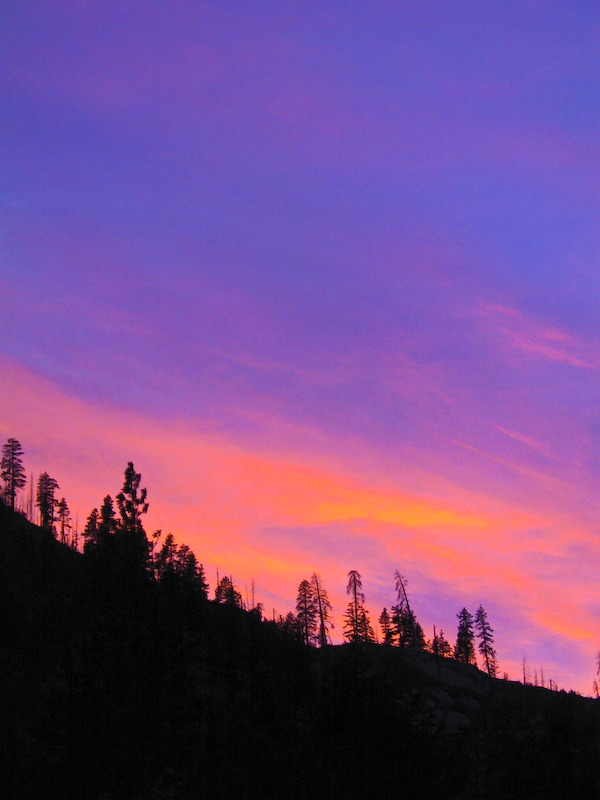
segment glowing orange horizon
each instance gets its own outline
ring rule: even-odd
[[[149,491],[148,532],[160,527],[191,546],[205,566],[212,587],[216,568],[238,580],[242,592],[254,579],[258,600],[282,613],[294,609],[297,585],[314,571],[321,573],[335,608],[336,640],[341,641],[342,619],[347,600],[344,594],[347,570],[354,568],[361,570],[373,623],[385,604],[389,608],[394,601],[393,571],[397,566],[410,577],[419,574],[456,599],[456,608],[420,613],[422,585],[411,580],[415,609],[429,637],[434,623],[451,637],[455,615],[463,605],[494,602],[498,607],[518,608],[526,627],[536,631],[536,640],[555,635],[576,640],[591,651],[600,632],[599,623],[575,601],[553,601],[547,578],[528,574],[520,559],[526,559],[531,546],[521,531],[545,525],[547,519],[535,508],[501,507],[497,497],[490,501],[491,512],[482,512],[481,486],[469,505],[467,493],[460,491],[458,502],[441,501],[437,491],[432,498],[391,489],[387,479],[376,485],[371,471],[367,479],[353,469],[346,472],[299,453],[255,452],[239,443],[194,428],[190,425],[141,418],[124,410],[95,407],[70,396],[11,362],[0,362],[5,383],[13,388],[0,399],[0,428],[6,437],[13,434],[24,446],[26,470],[38,474],[44,469],[56,477],[82,529],[86,515],[108,492],[114,496],[120,489],[125,463],[132,459]],[[564,519],[545,542],[545,550],[560,557]],[[511,635],[496,628],[501,662],[518,665],[520,658],[505,656]],[[547,673],[569,676],[568,669],[548,663]],[[512,635],[520,650],[528,646],[527,635]],[[584,527],[578,535],[590,541]],[[579,615],[581,623],[573,623],[573,615]]]

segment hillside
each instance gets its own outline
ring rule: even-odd
[[[600,796],[600,703],[579,696],[489,678],[476,669],[421,652],[377,645],[306,648],[255,613],[206,600],[183,586],[119,580],[0,505],[0,762],[4,784],[13,798],[113,798],[349,798],[552,798]]]

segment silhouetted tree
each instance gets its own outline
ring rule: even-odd
[[[309,580],[302,580],[298,588],[296,607],[297,617],[298,624],[300,628],[302,641],[307,645],[311,644],[315,641],[317,628],[317,616],[318,610],[313,586]]]
[[[64,497],[57,503],[57,516],[60,532],[60,540],[62,544],[67,543],[68,533],[71,529],[71,514],[67,503]]]
[[[447,641],[442,628],[440,631],[434,635],[433,646],[433,652],[443,657],[451,658],[453,654],[453,650],[451,644]]]
[[[596,677],[593,682],[593,690],[596,698],[600,698],[600,650],[599,650],[596,657],[597,663],[597,668]]]
[[[241,608],[242,606],[242,597],[240,592],[235,587],[230,576],[224,576],[218,583],[215,592],[215,600],[219,603],[223,603],[229,605],[234,605]]]
[[[113,501],[111,495],[106,495],[99,512],[96,508],[90,513],[83,531],[84,542],[83,551],[85,555],[93,557],[97,566],[102,565],[104,569],[111,571],[120,571],[122,567],[123,553],[117,553],[115,542],[118,538],[116,534],[118,525]],[[124,549],[124,535],[122,535],[121,544],[121,549]]]
[[[361,641],[366,642],[375,642],[375,634],[370,621],[370,614],[364,606],[359,610],[358,623],[358,630]]]
[[[70,545],[71,549],[78,552],[79,539],[78,518],[77,516],[76,519],[75,527],[71,528]]]
[[[347,593],[351,598],[344,617],[345,618],[344,633],[349,642],[365,642],[374,640],[374,633],[370,623],[369,616],[364,606],[365,598],[362,588],[362,582],[360,573],[355,570],[351,570],[348,574]]]
[[[276,623],[278,629],[287,635],[304,642],[303,634],[301,628],[298,618],[291,612],[288,612],[286,616],[284,617],[280,615]]]
[[[107,495],[104,499],[100,511],[98,527],[98,533],[101,546],[106,547],[109,539],[114,535],[117,529],[118,525],[113,501],[111,496]]]
[[[159,579],[164,579],[175,574],[176,568],[175,560],[176,558],[176,546],[173,534],[169,533],[165,538],[162,546],[156,558],[156,569]]]
[[[397,602],[392,608],[392,623],[393,637],[399,647],[413,647],[420,649],[425,649],[425,637],[423,629],[416,619],[410,605],[407,590],[408,580],[396,570],[395,575],[395,585],[397,593]]]
[[[495,678],[498,670],[497,655],[494,646],[493,630],[490,625],[487,618],[487,614],[481,604],[476,611],[475,620],[475,626],[479,640],[478,648],[486,667],[489,676]]]
[[[17,490],[23,488],[26,484],[26,476],[22,461],[23,451],[19,441],[13,438],[9,438],[3,446],[3,454],[0,463],[0,475],[4,483],[5,496],[13,510],[15,506],[15,498]]]
[[[99,516],[98,509],[94,508],[88,517],[83,531],[84,543],[83,549],[85,555],[90,555],[96,552],[98,547],[98,538]]]
[[[454,658],[458,661],[463,663],[476,665],[476,661],[474,645],[473,618],[471,614],[464,608],[456,615],[459,621],[456,642],[454,650]]]
[[[147,492],[146,488],[140,489],[141,474],[135,472],[133,463],[129,462],[125,471],[123,490],[115,497],[120,514],[114,536],[118,552],[119,565],[126,573],[140,577],[147,574],[150,548],[142,523],[142,516],[148,511]]]
[[[147,513],[149,505],[146,500],[147,496],[147,489],[140,489],[141,474],[135,472],[134,466],[132,462],[128,462],[124,477],[124,483],[122,491],[117,496],[117,503],[121,516],[121,528],[131,532],[139,531],[142,527],[141,518],[143,514]]]
[[[208,589],[203,566],[199,564],[194,553],[187,544],[177,546],[173,534],[169,533],[165,538],[162,546],[154,560],[154,575],[164,585],[173,588],[177,586],[182,591],[198,595],[204,599],[208,597]],[[221,584],[219,602],[229,602],[238,605],[238,600],[232,592],[231,578],[225,578]]]
[[[318,639],[320,647],[325,647],[328,639],[328,631],[334,627],[331,615],[332,607],[326,591],[323,586],[320,576],[315,572],[312,576],[311,583],[317,613],[318,635]]]
[[[183,583],[201,594],[206,599],[208,596],[208,587],[203,566],[197,559],[194,553],[187,544],[183,544],[177,549],[175,559],[177,576]]]
[[[204,567],[202,563],[198,563],[196,575],[196,581],[198,589],[204,598],[204,600],[208,598],[209,589],[209,585],[207,580],[205,571]],[[259,603],[257,607],[259,609],[259,613],[262,613],[262,605]]]
[[[404,606],[398,605],[392,607],[393,634],[399,647],[414,647],[418,649],[425,649],[426,643],[424,632],[419,622],[415,620],[413,613]]]
[[[41,527],[49,532],[54,533],[55,507],[56,506],[55,493],[59,486],[56,480],[50,477],[47,472],[43,472],[39,477],[37,487],[36,504],[40,511],[40,523]]]
[[[383,644],[387,645],[392,644],[393,639],[392,620],[385,606],[379,618],[379,624],[382,632],[383,638]]]
[[[158,552],[155,556],[155,550],[162,536],[162,529],[157,529],[152,533],[151,542],[151,560],[153,569],[153,573],[154,577],[158,577],[157,570],[157,564]]]

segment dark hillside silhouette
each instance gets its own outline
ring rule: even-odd
[[[358,641],[341,646],[306,647],[296,625],[262,620],[260,609],[244,610],[237,601],[210,602],[203,574],[188,548],[167,535],[157,553],[157,566],[127,582],[113,561],[120,546],[105,502],[106,541],[118,545],[106,560],[98,556],[99,535],[86,540],[95,544],[82,556],[0,503],[0,768],[5,795],[12,798],[151,798],[155,800],[205,798],[399,798],[538,799],[599,796],[600,703],[579,696],[494,679],[472,666],[411,647],[393,647]]]

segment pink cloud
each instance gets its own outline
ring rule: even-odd
[[[498,431],[509,438],[519,443],[524,445],[532,450],[553,461],[558,461],[557,457],[551,449],[546,445],[532,438],[521,433],[498,426]]]
[[[597,371],[600,367],[600,344],[587,342],[559,329],[545,325],[515,309],[506,306],[484,303],[479,306],[478,313],[486,320],[488,324],[504,341],[507,348],[527,355],[579,368]]]

